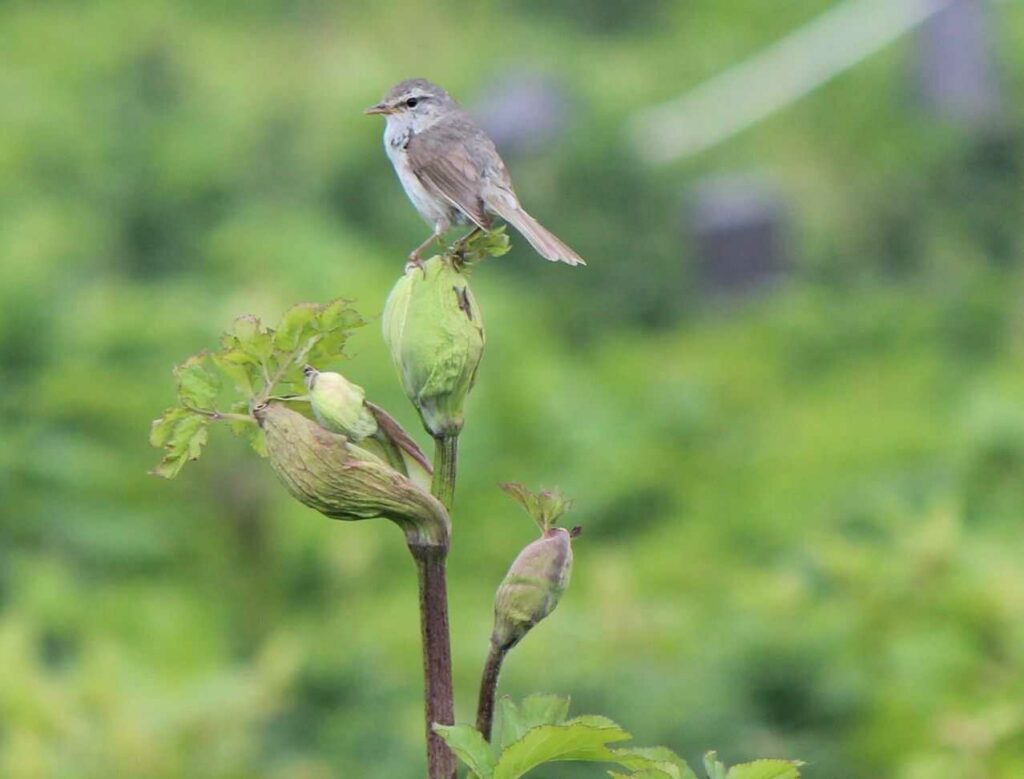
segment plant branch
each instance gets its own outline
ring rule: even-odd
[[[454,499],[458,449],[458,436],[441,436],[434,439],[435,444],[434,459],[434,471],[431,488],[432,493],[450,512]]]
[[[248,415],[197,408],[186,404],[182,404],[183,408],[194,413],[206,416],[215,421],[227,420],[232,421],[237,421],[256,424],[256,420]]]
[[[486,660],[480,685],[476,724],[476,728],[483,736],[485,740],[490,741],[493,722],[494,707],[499,676],[503,662],[508,652],[508,648],[499,646],[492,642],[490,651]]]
[[[428,772],[429,779],[455,779],[457,763],[454,755],[440,737],[433,730],[433,724],[454,725],[454,709],[445,563],[447,547],[409,546],[417,565],[425,686],[425,708]]]

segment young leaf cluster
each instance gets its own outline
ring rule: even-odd
[[[631,735],[609,719],[601,716],[587,715],[568,719],[569,699],[551,695],[531,695],[518,706],[505,696],[499,703],[501,724],[496,745],[489,744],[476,729],[468,725],[450,726],[435,725],[434,729],[478,779],[517,779],[542,764],[559,761],[586,761],[616,765],[617,769],[610,771],[611,776],[638,779],[699,779],[684,761],[667,748],[643,748],[613,745],[629,741]],[[798,763],[782,760],[761,760],[727,769],[716,760],[713,752],[704,760],[709,779],[799,779]]]
[[[265,327],[257,317],[248,315],[237,318],[229,331],[221,335],[219,351],[203,351],[188,358],[173,370],[178,401],[151,425],[150,443],[163,451],[163,457],[151,472],[164,478],[174,478],[187,462],[198,459],[207,441],[209,424],[226,420],[235,434],[245,437],[259,454],[266,455],[263,435],[251,414],[251,409],[278,395],[301,394],[304,390],[302,368],[306,363],[323,364],[336,361],[343,356],[343,349],[351,330],[365,323],[347,301],[339,299],[326,304],[302,303],[287,309],[276,328]]]
[[[561,517],[572,508],[572,500],[565,496],[559,489],[543,490],[538,493],[533,493],[521,484],[517,483],[506,483],[499,486],[521,505],[534,520],[543,533],[553,527]]]
[[[468,268],[489,257],[499,257],[508,253],[511,248],[505,225],[502,225],[487,232],[480,232],[469,239],[455,245],[447,252],[461,268]]]

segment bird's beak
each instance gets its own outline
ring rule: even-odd
[[[393,113],[393,109],[383,103],[379,103],[365,109],[363,113],[367,115],[381,114],[384,115]]]

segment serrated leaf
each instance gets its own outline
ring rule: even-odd
[[[192,356],[174,368],[173,372],[177,383],[178,395],[181,403],[201,409],[211,409],[220,389],[221,384],[219,375],[208,370],[205,365],[206,353]]]
[[[343,299],[336,299],[324,305],[315,320],[315,326],[322,332],[338,330],[348,330],[362,326],[366,323],[357,311],[350,307],[350,301]]]
[[[231,332],[235,340],[233,346],[263,363],[268,361],[273,351],[272,335],[262,325],[259,319],[251,314],[238,317],[234,321]]]
[[[538,493],[533,493],[520,483],[506,483],[499,486],[519,503],[531,516],[543,532],[554,526],[564,513],[570,510],[573,502],[563,494],[559,489],[543,490]]]
[[[509,745],[501,754],[493,774],[494,779],[516,779],[535,767],[544,763],[554,761],[580,761],[617,762],[617,758],[607,745],[611,743],[627,740],[632,736],[609,719],[598,716],[582,716],[560,725],[547,725],[536,727],[526,732],[521,739]]]
[[[273,340],[274,347],[279,350],[290,352],[296,349],[303,334],[308,325],[320,314],[322,306],[311,303],[300,303],[287,310],[282,317],[278,326],[274,333]]]
[[[336,363],[343,355],[343,349],[347,341],[348,336],[347,332],[339,330],[324,333],[309,342],[301,358],[301,362],[322,365],[330,363]]]
[[[734,766],[727,772],[726,779],[800,779],[799,766],[804,765],[801,762],[775,759],[764,759]]]
[[[182,409],[172,409],[174,420],[169,429],[162,428],[157,439],[163,441],[164,455],[151,472],[155,475],[168,479],[174,478],[189,460],[198,459],[207,440],[209,417]]]
[[[449,747],[473,772],[479,779],[491,779],[496,761],[491,746],[476,728],[467,725],[449,726],[434,724],[433,729],[446,743]]]
[[[508,696],[503,696],[498,703],[501,724],[500,733],[500,743],[503,748],[519,740],[531,728],[544,725],[565,723],[570,702],[568,698],[554,695],[535,694],[527,696],[518,707]]]
[[[510,240],[504,225],[485,234],[481,248],[483,252],[490,256],[495,257],[503,256],[509,252],[511,248]]]
[[[192,413],[180,406],[175,406],[166,410],[162,416],[152,422],[149,441],[153,447],[160,448],[167,444],[173,434],[174,429],[181,420]]]
[[[670,779],[698,779],[683,759],[666,747],[656,747],[648,748],[632,747],[630,748],[617,748],[613,750],[620,764],[634,771],[639,771],[643,777],[645,772],[652,772],[652,776]]]
[[[215,366],[232,381],[237,391],[249,398],[254,394],[254,386],[258,376],[258,369],[253,358],[240,350],[233,349],[212,354],[211,359]]]

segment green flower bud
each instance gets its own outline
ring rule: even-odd
[[[395,419],[382,408],[366,400],[364,390],[338,373],[319,371],[308,364],[304,369],[311,406],[315,416],[322,426],[331,431],[345,435],[353,443],[384,460],[401,473],[429,492],[433,469],[428,459],[416,443]]]
[[[495,602],[495,622],[491,642],[504,651],[514,646],[537,624],[553,611],[569,582],[573,563],[570,531],[555,527],[545,532],[543,536],[526,546],[516,558],[498,589]]]
[[[253,414],[265,432],[268,457],[278,477],[295,498],[329,517],[344,520],[356,520],[384,517],[396,522],[405,532],[410,547],[439,547],[446,550],[450,533],[450,522],[444,507],[433,497],[378,457],[340,435],[331,432],[282,404],[272,403],[254,408]]]
[[[506,484],[501,486],[528,511],[540,528],[542,536],[525,547],[515,559],[497,592],[495,602],[495,623],[491,638],[492,645],[503,652],[514,646],[537,624],[553,611],[569,583],[573,562],[571,540],[580,533],[579,527],[570,531],[553,525],[571,506],[571,502],[559,491],[543,491],[535,495],[519,484]]]
[[[313,413],[322,426],[331,431],[345,435],[351,441],[357,443],[377,432],[377,421],[365,404],[365,392],[361,387],[348,381],[344,376],[335,372],[321,372],[308,365],[304,369],[305,380]]]
[[[434,438],[458,435],[463,425],[463,403],[473,384],[485,343],[483,322],[466,277],[441,258],[436,256],[423,263],[422,269],[412,266],[395,285],[387,301],[383,316],[383,333],[407,395],[416,407],[427,430]]]

